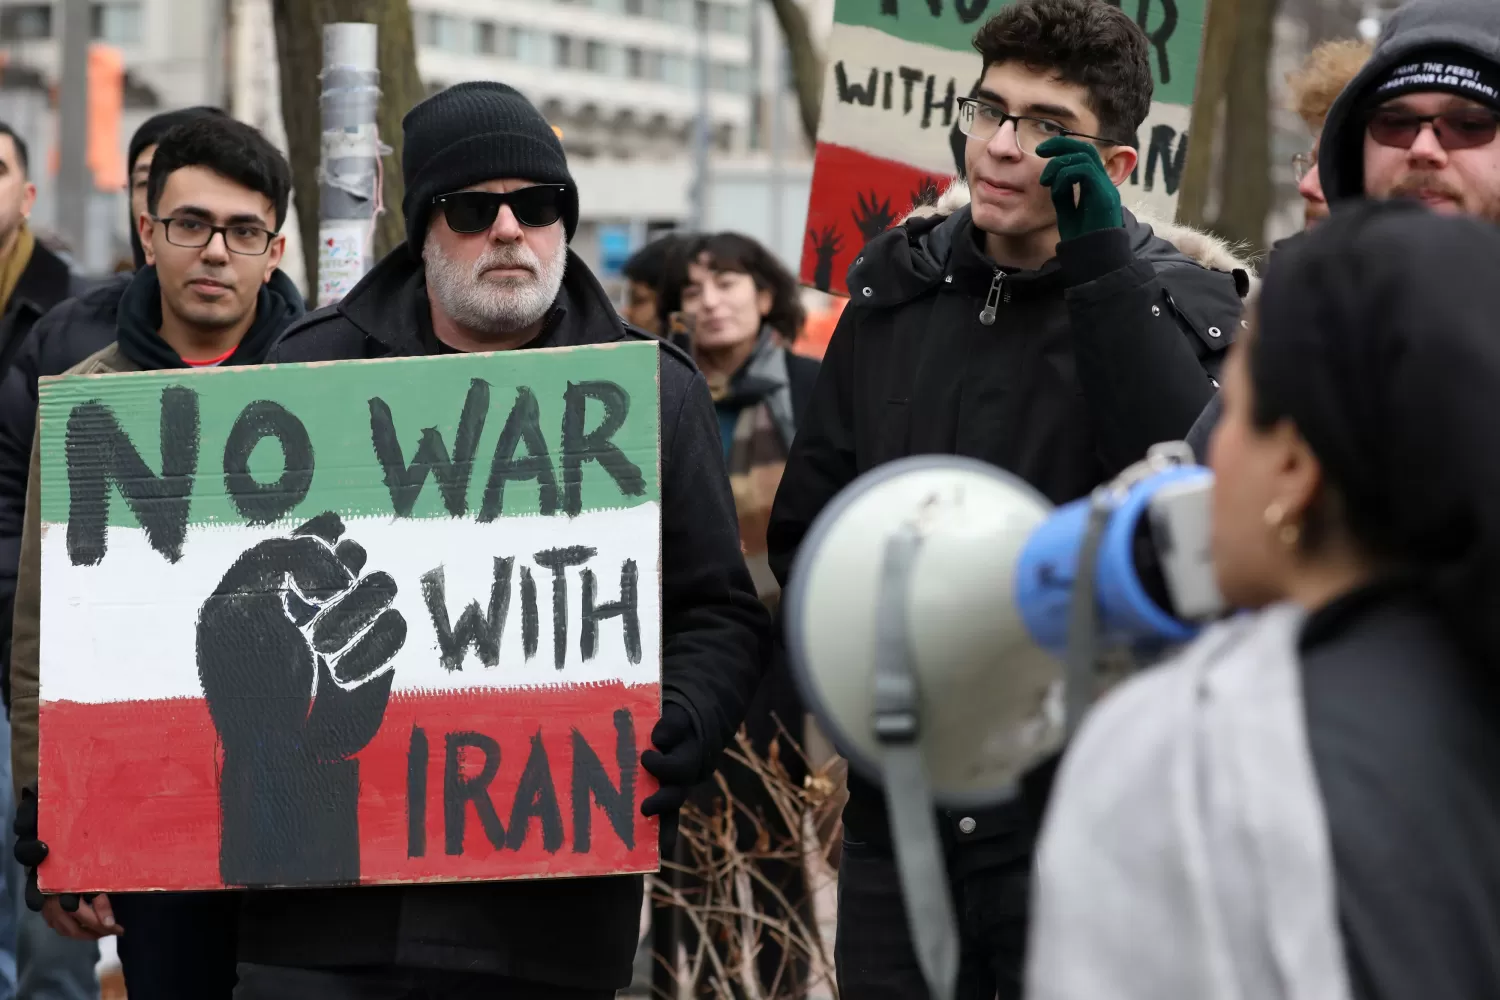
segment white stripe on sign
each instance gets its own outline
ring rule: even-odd
[[[395,661],[395,690],[451,691],[619,681],[629,684],[657,683],[660,663],[659,506],[649,503],[626,509],[587,512],[577,517],[503,517],[484,525],[471,520],[358,518],[347,520],[345,538],[361,544],[368,556],[362,573],[387,572],[397,583],[395,607],[406,618],[408,636]],[[42,598],[41,699],[94,703],[179,697],[202,698],[196,659],[198,611],[239,556],[263,540],[289,537],[286,527],[191,525],[180,561],[173,565],[151,548],[140,528],[110,527],[106,557],[96,566],[75,566],[68,560],[65,525],[48,525],[42,540]],[[496,667],[483,665],[472,643],[464,652],[460,670],[445,669],[428,594],[440,567],[447,622],[456,633],[466,608],[477,602],[479,617],[488,619],[497,558],[511,558],[509,597]],[[627,559],[636,563],[640,658],[634,663],[627,654],[622,614],[598,620],[594,656],[585,662],[581,654],[583,570],[595,576],[594,605],[599,611],[620,598],[622,570]],[[536,553],[579,546],[593,549],[586,562],[562,568],[567,635],[562,669],[554,665],[554,569],[538,562]],[[523,645],[523,567],[534,584],[537,631],[537,652],[528,660]]]
[[[904,40],[873,28],[835,23],[832,29],[824,89],[819,140],[922,169],[944,179],[957,173],[948,137],[957,115],[957,100],[967,96],[983,66],[977,55]],[[1125,204],[1143,209],[1157,218],[1170,220],[1175,214],[1177,189],[1184,160],[1181,140],[1189,125],[1192,110],[1186,106],[1154,102],[1138,133],[1140,158],[1139,169],[1121,188]]]
[[[956,170],[947,140],[957,112],[956,99],[967,96],[983,67],[979,56],[901,39],[870,27],[834,23],[831,30],[818,140],[833,143],[933,172],[940,177],[950,177]]]

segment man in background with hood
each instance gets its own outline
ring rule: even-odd
[[[151,164],[145,202],[137,223],[147,262],[126,285],[118,301],[115,342],[70,368],[70,373],[91,374],[261,364],[274,340],[304,312],[301,294],[278,266],[286,243],[279,231],[285,220],[291,189],[290,169],[284,157],[253,127],[226,117],[201,114],[171,129],[161,140]],[[14,624],[12,671],[12,761],[19,798],[16,858],[29,868],[27,906],[41,909],[49,925],[64,936],[86,941],[121,933],[118,946],[131,1000],[227,1000],[234,988],[239,897],[233,893],[138,893],[81,901],[75,896],[42,898],[36,889],[36,866],[45,863],[48,848],[37,839],[37,723],[40,556],[39,496],[34,488],[27,495]],[[38,473],[39,453],[32,444],[29,477],[34,486]],[[51,800],[46,808],[66,811],[68,802]]]
[[[1413,198],[1439,214],[1471,215],[1500,225],[1500,20],[1500,4],[1490,0],[1412,0],[1392,14],[1368,62],[1333,103],[1321,135],[1318,171],[1323,193],[1335,213],[1340,203],[1362,199]],[[1215,395],[1186,438],[1201,461],[1206,460],[1208,442],[1222,408]]]

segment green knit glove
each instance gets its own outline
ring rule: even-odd
[[[1036,149],[1037,155],[1050,160],[1040,176],[1041,184],[1049,187],[1056,210],[1060,240],[1065,241],[1106,229],[1124,227],[1120,194],[1107,173],[1097,148],[1090,143],[1063,136],[1046,140]],[[1079,191],[1076,203],[1074,193],[1075,184]]]

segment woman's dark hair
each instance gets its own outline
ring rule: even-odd
[[[1101,137],[1134,146],[1137,131],[1149,113],[1154,87],[1149,58],[1149,41],[1144,32],[1118,7],[1100,0],[1019,0],[996,13],[977,33],[973,42],[986,67],[1014,61],[1038,72],[1054,72],[1063,82],[1086,88],[1088,105],[1099,118]]]
[[[772,305],[764,321],[789,344],[801,334],[806,318],[797,281],[769,250],[753,238],[733,232],[722,232],[695,237],[680,243],[671,256],[663,283],[658,289],[658,310],[665,330],[672,313],[681,310],[682,292],[688,281],[688,268],[691,263],[701,263],[714,273],[732,272],[748,274],[760,291],[771,291]]]
[[[1341,527],[1368,553],[1420,582],[1470,650],[1494,649],[1500,638],[1500,489],[1500,453],[1486,446],[1482,436],[1500,423],[1500,340],[1493,327],[1500,312],[1500,229],[1478,219],[1435,216],[1414,203],[1389,202],[1349,206],[1272,254],[1260,299],[1257,328],[1247,346],[1255,426],[1265,429],[1290,420],[1319,461],[1328,490],[1315,507],[1315,528]]]
[[[624,264],[621,272],[626,279],[653,288],[659,292],[669,269],[673,254],[679,246],[691,237],[678,233],[667,233],[652,240],[634,253]]]
[[[160,140],[149,171],[147,193],[147,210],[155,217],[168,176],[175,171],[190,167],[201,166],[268,198],[274,207],[275,227],[278,231],[285,220],[292,186],[290,168],[284,156],[255,127],[226,116],[204,115],[172,127]]]

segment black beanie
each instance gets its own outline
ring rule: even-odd
[[[126,164],[128,183],[133,182],[133,174],[137,159],[146,148],[158,144],[168,131],[176,126],[206,115],[224,116],[224,112],[219,108],[208,106],[197,106],[160,113],[145,120],[133,134],[129,144]],[[137,220],[131,216],[128,229],[135,269],[138,270],[145,266],[144,251],[139,240]]]
[[[568,185],[563,202],[563,222],[570,241],[578,223],[577,191],[559,138],[535,106],[514,88],[499,82],[477,81],[452,86],[414,106],[403,119],[403,174],[406,186],[403,207],[408,245],[415,256],[421,256],[434,197],[501,177]]]
[[[1450,93],[1469,99],[1495,110],[1500,110],[1500,65],[1471,51],[1450,46],[1418,49],[1402,60],[1382,77],[1375,80],[1367,89],[1366,104],[1375,106],[1411,93],[1436,91]]]

